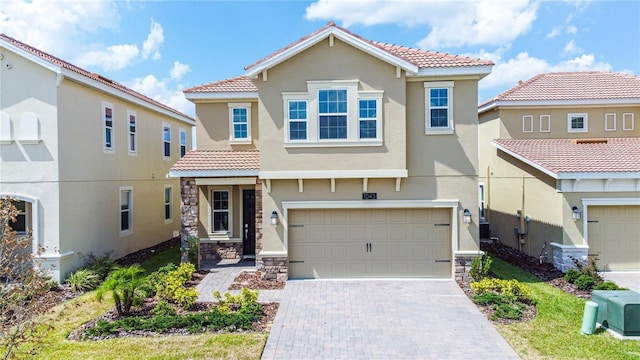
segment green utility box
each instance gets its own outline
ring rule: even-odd
[[[629,290],[594,290],[592,293],[592,301],[598,304],[599,308],[597,315],[597,322],[603,326],[612,330],[624,336],[640,336],[640,293]]]

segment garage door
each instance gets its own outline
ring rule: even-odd
[[[588,206],[588,232],[589,254],[593,255],[597,254],[599,259],[598,264],[602,270],[640,270],[640,206]]]
[[[318,210],[290,210],[289,215],[289,232],[288,237],[290,266],[289,273],[291,278],[345,278],[368,277],[428,277],[451,278],[451,242],[450,209],[320,209]]]

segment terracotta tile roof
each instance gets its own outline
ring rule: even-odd
[[[334,22],[329,22],[323,27],[311,33],[265,57],[252,64],[245,67],[246,71],[268,60],[323,31],[331,27],[334,27],[352,36],[379,48],[395,56],[411,63],[421,68],[435,68],[448,67],[471,66],[481,66],[494,65],[494,62],[489,61],[454,55],[447,54],[406,47],[390,44],[368,40],[344,28],[337,26]]]
[[[233,170],[259,170],[260,165],[259,158],[259,150],[251,150],[239,151],[241,150],[217,151],[196,150],[189,151],[175,164],[171,167],[171,171],[210,171]]]
[[[603,139],[499,139],[493,141],[496,145],[520,156],[556,174],[562,173],[589,172],[640,172],[640,138],[607,138]]]
[[[181,112],[155,100],[128,88],[121,84],[95,73],[90,72],[77,66],[17,40],[8,36],[5,34],[0,34],[0,40],[4,41],[48,62],[59,67],[76,73],[101,83],[110,87],[168,111],[181,117],[187,118],[193,121],[193,119],[187,115]]]
[[[529,101],[562,100],[633,99],[640,99],[640,76],[619,73],[590,71],[592,72],[565,72],[540,74],[500,94],[486,102],[501,101]]]
[[[257,88],[249,78],[245,76],[240,76],[231,78],[214,82],[193,87],[183,90],[184,93],[204,93],[227,92],[257,92]]]

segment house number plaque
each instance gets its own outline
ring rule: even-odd
[[[377,193],[373,193],[366,192],[362,193],[362,199],[365,200],[372,200],[377,199]]]

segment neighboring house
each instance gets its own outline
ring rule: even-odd
[[[180,192],[179,181],[167,177],[170,168],[189,147],[194,119],[97,74],[89,72],[5,35],[0,35],[0,196],[17,197],[21,214],[13,225],[20,235],[33,235],[32,250],[37,254],[39,248],[44,248],[37,258],[51,271],[55,281],[63,281],[67,273],[84,264],[81,254],[101,255],[107,252],[116,258],[170,239],[179,233],[180,219]]]
[[[490,73],[493,62],[369,41],[331,23],[246,68],[246,75],[184,90],[186,97],[196,105],[197,151],[190,152],[171,169],[171,176],[182,177],[184,235],[199,237],[203,259],[256,256],[256,266],[268,278],[428,277],[451,278],[466,265],[478,254],[478,173],[477,112],[478,80]],[[462,222],[466,208],[470,223]]]
[[[640,270],[640,102],[640,76],[606,72],[542,73],[479,106],[480,136],[480,177],[483,201],[492,236],[543,261],[553,262],[562,272],[574,266],[572,259],[585,260],[588,255],[598,255],[598,266],[606,270]]]

